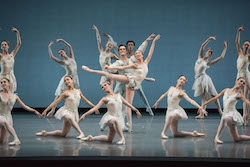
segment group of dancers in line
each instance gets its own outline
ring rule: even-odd
[[[79,134],[78,139],[85,141],[92,141],[96,140],[103,141],[112,142],[116,134],[121,138],[116,144],[125,144],[124,131],[132,132],[132,116],[131,109],[136,113],[139,120],[142,115],[132,104],[135,90],[139,93],[150,115],[154,115],[143,92],[141,85],[142,81],[145,80],[153,82],[154,78],[147,78],[148,70],[148,66],[154,51],[156,42],[160,39],[160,35],[151,34],[134,53],[135,42],[129,40],[126,45],[119,45],[119,47],[110,35],[103,33],[108,39],[105,50],[102,48],[100,35],[97,27],[93,25],[93,30],[95,30],[99,52],[100,52],[99,61],[102,70],[94,70],[82,65],[82,69],[90,73],[94,73],[101,76],[100,84],[102,89],[107,95],[100,100],[97,105],[92,104],[82,93],[79,88],[80,86],[77,71],[77,65],[75,61],[73,50],[71,45],[62,39],[57,39],[56,42],[62,42],[69,48],[69,57],[64,49],[59,49],[58,54],[62,60],[55,57],[52,52],[51,48],[54,43],[52,40],[48,46],[48,49],[50,57],[65,68],[66,73],[60,81],[55,93],[55,99],[41,114],[36,110],[24,104],[15,92],[17,87],[16,80],[13,69],[14,65],[14,58],[18,51],[21,45],[21,40],[19,31],[14,26],[11,30],[17,34],[17,45],[13,51],[9,53],[9,45],[8,41],[2,41],[1,44],[2,53],[0,53],[1,70],[0,77],[1,88],[0,99],[0,143],[7,142],[9,134],[15,139],[8,145],[19,145],[20,141],[13,127],[11,112],[16,101],[22,108],[28,111],[33,112],[41,118],[46,116],[51,117],[54,113],[57,119],[63,120],[63,125],[62,130],[57,130],[48,132],[44,130],[35,134],[39,136],[60,136],[65,137],[69,132],[72,126]],[[219,137],[226,124],[230,133],[235,142],[239,141],[250,140],[250,136],[238,134],[236,125],[246,124],[248,119],[248,114],[247,107],[250,103],[247,98],[250,81],[248,67],[250,57],[248,52],[250,44],[247,40],[240,48],[240,32],[244,30],[241,26],[237,32],[236,43],[238,54],[237,66],[238,72],[234,87],[225,89],[218,94],[213,84],[211,79],[205,72],[207,68],[224,58],[227,48],[227,41],[224,42],[224,49],[221,56],[209,62],[213,52],[211,48],[207,49],[203,57],[203,53],[206,45],[212,40],[216,40],[216,37],[209,37],[201,46],[195,66],[195,81],[192,89],[195,91],[195,96],[200,96],[202,100],[202,104],[200,105],[190,98],[182,88],[188,80],[183,74],[178,78],[176,86],[170,87],[167,92],[160,97],[152,107],[156,109],[159,103],[167,96],[168,105],[166,115],[164,128],[161,133],[161,138],[165,139],[169,138],[165,134],[169,127],[174,137],[189,136],[203,136],[206,134],[195,131],[191,132],[178,130],[178,121],[182,119],[188,119],[186,112],[179,104],[182,98],[184,98],[193,105],[199,109],[197,118],[203,118],[207,113],[205,109],[208,103],[215,102],[222,117],[214,141],[216,143],[223,143]],[[80,128],[78,123],[88,115],[94,113],[99,114],[99,110],[97,110],[105,104],[107,107],[107,111],[103,116],[100,122],[101,130],[108,126],[108,134],[94,137],[90,135],[86,137]],[[79,118],[78,108],[81,99],[93,108],[86,112]],[[244,107],[243,118],[236,108],[236,103],[240,98],[244,103]],[[152,42],[149,52],[145,60],[143,59],[146,48],[149,41],[153,41]],[[55,108],[61,100],[65,100],[65,104],[55,113]],[[224,109],[222,113],[218,98],[223,96],[223,103]],[[111,52],[112,48],[116,51],[117,55]],[[111,59],[115,59],[115,63],[111,63]],[[125,115],[127,115],[127,123],[125,123]],[[112,86],[115,85],[114,92]]]

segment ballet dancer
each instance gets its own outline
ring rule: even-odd
[[[65,91],[60,95],[58,99],[57,99],[53,102],[43,111],[42,116],[45,117],[46,113],[53,107],[63,100],[65,100],[65,103],[63,107],[62,107],[56,112],[55,117],[60,120],[63,120],[63,126],[62,130],[57,130],[49,132],[47,132],[44,130],[35,134],[38,136],[49,136],[47,135],[53,136],[57,136],[66,137],[66,136],[69,132],[72,126],[79,134],[80,135],[76,137],[79,139],[84,137],[84,133],[81,130],[78,124],[79,116],[78,112],[78,108],[81,99],[86,103],[91,106],[94,107],[94,106],[90,101],[85,98],[80,90],[74,88],[73,77],[71,76],[65,76],[64,78],[64,82],[67,87],[66,91]],[[95,110],[96,114],[100,114],[98,110]]]
[[[102,69],[102,71],[106,71],[108,70],[103,67],[106,65],[110,65],[111,63],[111,59],[119,60],[119,59],[116,55],[111,52],[111,51],[113,47],[113,43],[110,41],[109,40],[106,44],[106,48],[105,51],[102,47],[101,43],[101,39],[98,28],[94,25],[93,25],[92,29],[96,31],[97,45],[98,43],[98,49],[100,53],[99,58],[99,62]],[[104,81],[108,81],[112,84],[113,83],[109,80],[106,79],[109,79],[104,76],[102,76],[100,82],[100,86]]]
[[[187,80],[185,76],[181,75],[178,79],[177,82],[176,87],[170,87],[167,92],[162,95],[156,102],[152,107],[156,109],[159,103],[167,96],[168,96],[167,100],[168,104],[168,108],[166,114],[166,119],[164,127],[162,132],[161,133],[161,137],[162,139],[166,139],[169,137],[165,135],[165,134],[170,125],[170,127],[172,134],[174,137],[193,136],[203,136],[206,134],[202,133],[198,133],[197,131],[190,132],[184,131],[178,131],[178,120],[182,119],[183,120],[189,119],[186,113],[183,108],[178,105],[183,97],[189,102],[196,107],[200,109],[199,111],[205,113],[203,114],[207,115],[206,111],[201,108],[202,107],[198,104],[188,96],[182,88],[186,83]]]
[[[60,64],[66,70],[66,74],[62,77],[55,92],[55,101],[67,88],[68,87],[64,84],[64,80],[65,76],[67,76],[71,75],[73,78],[73,85],[75,89],[79,89],[80,86],[77,71],[77,66],[74,55],[73,50],[71,45],[64,40],[62,39],[57,39],[56,42],[63,42],[68,48],[70,53],[70,57],[68,57],[66,52],[64,49],[60,49],[58,52],[59,56],[60,56],[64,59],[62,61],[54,56],[53,55],[51,48],[54,43],[52,40],[48,46],[49,56],[56,62]],[[51,117],[54,113],[56,108],[56,104],[47,115],[47,117]]]
[[[235,84],[233,88],[227,88],[225,89],[216,96],[205,103],[203,107],[208,104],[215,101],[216,100],[220,97],[223,96],[223,108],[224,106],[223,112],[219,126],[214,141],[216,143],[221,144],[224,142],[219,139],[223,129],[227,124],[228,130],[234,141],[234,142],[250,140],[250,136],[244,135],[239,135],[237,129],[236,125],[243,125],[244,121],[243,122],[243,118],[241,115],[236,109],[236,105],[239,99],[240,99],[248,105],[250,105],[250,102],[240,93],[244,91],[243,90],[246,83],[245,79],[241,77],[235,81]]]
[[[206,73],[206,69],[215,64],[224,58],[227,48],[227,43],[228,42],[224,41],[224,48],[222,53],[221,56],[211,61],[209,61],[209,59],[212,55],[213,51],[211,48],[208,48],[205,53],[205,55],[203,58],[203,52],[205,47],[210,41],[211,40],[216,40],[216,38],[214,37],[209,37],[201,46],[198,56],[198,58],[195,64],[195,69],[194,67],[195,75],[195,80],[193,85],[192,90],[194,90],[194,97],[200,96],[202,104],[203,104],[212,97],[216,96],[218,94],[210,77]],[[219,114],[222,115],[222,112],[219,100],[216,100],[215,103],[218,109]],[[200,114],[194,118],[200,119],[204,119],[204,115],[203,112],[200,112]]]
[[[113,74],[103,71],[89,69],[87,66],[82,66],[82,69],[86,71],[91,73],[95,73],[99,75],[104,76],[112,80],[113,80],[126,84],[126,100],[131,104],[132,104],[134,95],[134,90],[140,89],[139,88],[142,82],[145,78],[148,72],[148,65],[150,61],[154,51],[155,43],[160,37],[160,35],[157,35],[154,39],[151,46],[149,53],[147,58],[143,61],[143,53],[139,50],[138,49],[135,53],[135,58],[138,60],[137,64],[133,64],[125,66],[121,66],[113,67],[105,66],[106,69],[111,70],[116,69],[121,70],[130,69],[134,69],[134,73],[126,73],[123,75],[117,74]],[[128,126],[129,132],[132,132],[132,120],[131,109],[127,107],[127,111],[126,111],[128,122],[125,124]]]
[[[16,91],[17,87],[17,84],[16,79],[14,73],[14,64],[15,60],[14,59],[18,51],[21,46],[21,39],[19,31],[16,28],[12,27],[12,32],[15,32],[16,34],[17,40],[17,44],[14,50],[9,54],[8,49],[9,51],[9,46],[10,46],[8,41],[2,41],[1,44],[2,53],[0,53],[0,57],[1,69],[0,78],[6,77],[5,78],[9,79],[9,80],[11,84],[11,91],[12,93]]]
[[[15,103],[15,102],[21,106],[24,109],[28,111],[33,112],[41,118],[42,117],[40,113],[34,109],[29,107],[22,102],[20,98],[16,94],[12,93],[11,89],[12,85],[9,79],[4,77],[0,80],[2,90],[0,93],[0,143],[3,143],[7,141],[9,136],[9,133],[14,139],[14,141],[10,142],[9,145],[20,145],[21,143],[13,127],[13,121],[11,113],[11,109],[12,110]]]
[[[241,77],[245,78],[246,83],[245,86],[243,94],[248,100],[249,89],[250,85],[250,73],[248,69],[249,64],[250,60],[250,56],[248,52],[249,50],[250,45],[249,41],[245,41],[242,46],[242,50],[240,46],[240,32],[245,30],[241,27],[243,26],[239,27],[237,31],[236,42],[236,46],[238,54],[237,65],[237,78]],[[243,103],[243,114],[244,124],[242,125],[246,126],[248,123],[249,116],[248,115],[248,109],[246,103]]]
[[[141,114],[138,109],[134,107],[129,103],[118,93],[119,94],[114,94],[112,90],[112,87],[109,82],[105,81],[106,82],[103,82],[101,86],[103,91],[108,95],[104,97],[103,97],[95,107],[91,109],[87,112],[83,114],[79,120],[79,122],[84,119],[87,115],[91,114],[96,110],[103,106],[104,104],[106,105],[108,110],[103,116],[100,122],[100,125],[104,125],[104,124],[109,127],[108,134],[109,135],[103,135],[94,137],[90,135],[81,139],[87,141],[91,141],[95,140],[102,141],[112,142],[116,134],[118,134],[121,140],[116,143],[119,144],[125,144],[125,140],[122,129],[125,128],[122,126],[125,126],[124,121],[122,110],[122,103],[129,107],[136,112],[137,116],[140,120]]]

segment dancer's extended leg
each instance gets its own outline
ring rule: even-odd
[[[4,119],[0,119],[0,127],[2,127],[6,130],[7,130],[10,135],[14,138],[14,141],[9,143],[9,145],[18,145],[22,142],[19,141],[19,138],[18,138],[14,129],[8,122],[8,121]]]
[[[205,93],[202,93],[200,96],[202,104],[200,105],[202,105],[206,102]],[[202,112],[201,111],[199,115],[194,118],[198,119],[203,119],[204,117],[204,113]],[[205,108],[204,107],[204,109],[205,109]]]
[[[130,109],[127,105],[126,110],[128,122],[125,124],[128,126],[129,132],[132,132],[132,116],[131,107]],[[126,99],[131,105],[133,102],[134,94],[134,90],[132,90],[128,88],[126,88]]]
[[[149,114],[153,116],[154,114],[150,106],[146,97],[142,88],[142,86],[140,86],[140,87],[137,91],[139,95],[146,107],[146,111],[150,113]]]

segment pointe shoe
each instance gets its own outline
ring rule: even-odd
[[[86,66],[85,67],[83,64],[82,69],[88,72],[91,70]]]
[[[199,115],[194,118],[198,119],[204,119],[204,115]]]
[[[116,143],[119,145],[124,145],[125,143],[125,139],[122,139]]]
[[[164,135],[166,134],[161,134],[161,138],[164,139],[168,139],[168,136]]]
[[[79,139],[86,137],[84,135],[84,134],[81,134],[75,138]]]
[[[128,128],[128,132],[131,133],[133,131],[132,128],[128,122],[127,121],[126,125]]]
[[[37,136],[46,136],[46,132],[47,131],[43,130],[40,132],[36,133]]]
[[[204,136],[206,135],[203,133],[198,133],[197,131],[193,131],[193,134],[195,137]]]
[[[81,138],[81,140],[86,141],[92,141],[93,140],[93,136],[89,135],[87,137]]]
[[[15,141],[9,143],[10,146],[20,145],[22,143],[17,139],[13,140]]]
[[[223,144],[223,141],[222,141],[217,138],[215,138],[214,141],[215,144]]]

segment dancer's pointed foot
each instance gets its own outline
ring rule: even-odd
[[[93,136],[89,135],[87,137],[81,138],[81,140],[86,141],[92,141],[93,140]]]
[[[124,145],[125,143],[125,138],[122,138],[121,140],[116,143],[119,145]]]
[[[164,133],[161,133],[161,138],[164,139],[168,139],[168,135],[167,137]]]
[[[92,72],[92,70],[86,66],[84,66],[83,64],[82,69],[88,72]]]
[[[204,119],[204,115],[199,115],[194,118],[198,119]]]
[[[85,137],[85,135],[83,133],[81,134],[75,138],[80,139],[81,139]]]
[[[44,130],[42,130],[42,131],[35,134],[38,136],[46,136],[47,134],[48,133]]]
[[[203,133],[198,133],[197,131],[193,131],[193,136],[197,137],[204,136],[206,135]]]
[[[128,132],[131,133],[133,131],[131,126],[127,121],[126,125],[128,128]]]
[[[220,138],[216,137],[215,136],[214,143],[218,144],[222,144],[224,142],[222,141],[218,139]]]
[[[9,143],[10,146],[20,145],[22,143],[18,140],[20,139],[15,139],[14,141]]]

